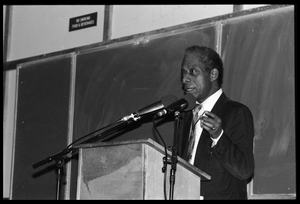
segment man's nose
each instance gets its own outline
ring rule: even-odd
[[[185,74],[182,79],[182,83],[185,84],[190,82],[191,80],[189,75],[187,74]]]

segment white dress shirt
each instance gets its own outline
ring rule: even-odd
[[[202,104],[202,108],[199,112],[199,115],[203,114],[204,111],[211,111],[216,102],[219,98],[223,92],[222,88],[221,88],[213,94],[204,101],[200,104]],[[190,160],[189,161],[192,165],[194,164],[195,156],[199,140],[202,133],[203,128],[200,125],[200,121],[198,121],[195,126],[195,130],[194,130],[196,135],[195,138],[195,144],[192,151],[192,155]],[[218,141],[221,137],[223,133],[223,129],[222,131],[218,138],[215,139],[211,138],[213,142],[212,145],[212,147],[217,144]]]

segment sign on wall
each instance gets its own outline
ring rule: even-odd
[[[97,25],[97,12],[89,14],[88,14],[76,17],[70,18],[69,25],[69,32],[73,31],[87,28],[92,27]]]

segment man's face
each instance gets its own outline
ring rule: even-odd
[[[182,76],[182,82],[185,93],[189,93],[193,95],[196,99],[197,101],[202,102],[208,97],[211,95],[212,87],[212,82],[210,77],[210,73],[206,72],[204,68],[204,64],[200,62],[198,58],[193,54],[187,54],[185,58],[183,60],[183,66],[181,70]]]

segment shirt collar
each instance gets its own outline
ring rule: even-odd
[[[206,100],[201,103],[202,106],[204,110],[211,111],[213,107],[223,92],[222,88],[220,88],[220,89],[207,98]],[[200,103],[196,102],[197,103],[199,104]]]

